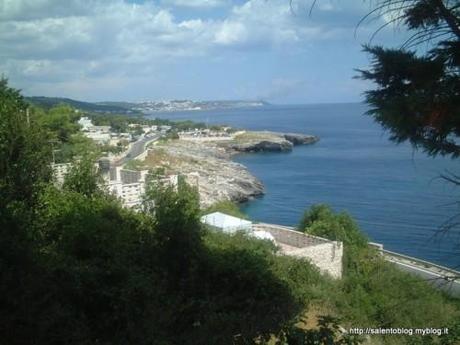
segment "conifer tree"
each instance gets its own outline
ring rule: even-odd
[[[422,149],[430,156],[443,155],[455,158],[460,157],[460,144],[458,140],[460,130],[460,0],[384,0],[379,2],[371,13],[386,14],[393,19],[386,22],[384,26],[397,22],[407,27],[412,34],[408,40],[398,49],[392,49],[379,46],[366,46],[364,50],[372,56],[372,64],[369,70],[359,70],[361,79],[370,80],[376,84],[376,88],[366,92],[366,101],[371,107],[369,114],[391,134],[391,139],[399,143],[409,141],[414,147]],[[430,47],[427,51],[426,46]]]

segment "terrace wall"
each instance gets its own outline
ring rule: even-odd
[[[253,224],[253,230],[259,230],[266,231],[272,234],[278,244],[280,244],[282,254],[306,259],[319,268],[321,272],[326,273],[339,280],[342,276],[342,269],[343,247],[342,242],[332,241],[322,238],[301,233],[291,228],[272,224],[260,223],[258,224]]]

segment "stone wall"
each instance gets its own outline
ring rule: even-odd
[[[266,231],[272,234],[276,242],[280,245],[282,254],[307,259],[313,264],[319,268],[321,272],[326,273],[339,280],[342,276],[342,269],[343,247],[342,242],[332,241],[319,237],[304,234],[296,231],[292,228],[271,224],[260,223],[258,224],[253,224],[253,230],[259,230]]]
[[[274,236],[275,240],[294,247],[301,248],[312,245],[324,243],[330,241],[319,237],[307,235],[300,232],[296,231],[291,228],[278,225],[263,223],[259,223],[257,224],[253,224],[253,230],[261,230],[270,232]]]
[[[336,279],[340,279],[342,275],[343,244],[341,242],[331,241],[327,243],[319,244],[284,252],[287,255],[308,259],[313,264],[319,268],[321,272],[326,273]]]

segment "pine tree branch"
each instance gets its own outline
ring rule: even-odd
[[[458,19],[453,13],[452,11],[445,6],[442,0],[434,0],[442,16],[452,31],[457,37],[460,41],[460,29]]]

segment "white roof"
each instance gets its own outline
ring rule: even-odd
[[[227,228],[243,228],[251,226],[252,222],[239,218],[235,217],[219,212],[215,212],[201,217],[201,222],[215,227],[224,229]]]

